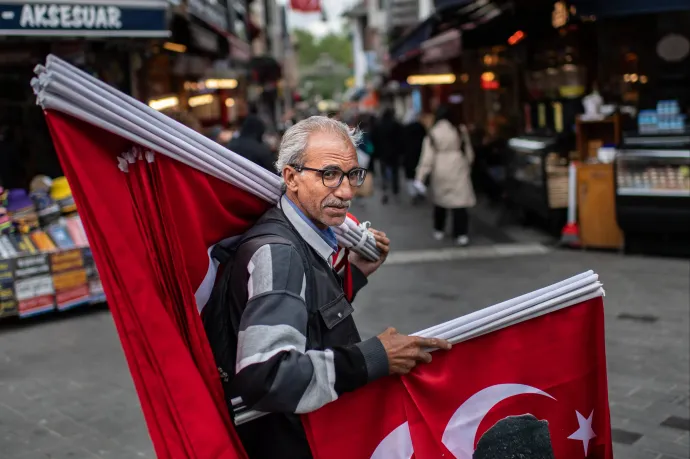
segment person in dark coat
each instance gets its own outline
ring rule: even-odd
[[[392,108],[386,108],[383,113],[381,119],[375,128],[373,134],[373,138],[374,150],[381,164],[383,183],[383,194],[382,201],[385,205],[389,200],[388,192],[389,187],[395,197],[399,194],[399,175],[400,161],[403,154],[402,150],[403,146],[402,126],[395,118],[394,112]]]
[[[420,159],[422,149],[423,141],[426,136],[426,129],[416,113],[411,113],[406,121],[406,123],[403,127],[403,165],[407,186],[407,190],[414,203],[418,202],[421,198],[414,186],[414,181],[416,173],[416,169]]]
[[[274,163],[275,161],[274,155],[270,148],[263,141],[263,137],[265,130],[265,126],[263,122],[257,115],[249,114],[244,121],[239,136],[233,138],[228,145],[228,149],[242,156],[265,169],[275,173]]]

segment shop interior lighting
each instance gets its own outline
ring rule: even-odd
[[[230,108],[235,106],[235,100],[232,98],[227,98],[225,102],[226,107]]]
[[[407,79],[407,83],[411,85],[423,85],[446,84],[453,84],[456,80],[456,76],[453,74],[428,74],[426,75],[410,75]]]
[[[524,39],[525,35],[523,31],[519,30],[518,29],[508,40],[508,44],[512,46],[518,43]]]
[[[640,75],[639,80],[641,84],[646,84],[648,81],[648,77],[645,75]]]
[[[487,54],[483,57],[483,61],[484,65],[489,66],[487,67],[493,66],[498,64],[499,59],[497,55]]]
[[[496,77],[494,73],[492,72],[483,72],[481,76],[481,80],[486,82],[490,82],[495,81]]]
[[[564,64],[562,67],[563,70],[567,72],[574,72],[577,70],[577,66],[576,66],[573,64]]]
[[[468,73],[462,73],[460,77],[460,81],[463,83],[468,83],[470,78]]]
[[[631,75],[629,74],[624,74],[623,77],[624,82],[626,82],[626,83],[631,81]]]
[[[636,74],[631,74],[630,77],[630,81],[634,83],[636,83],[638,80],[638,75]]]
[[[210,89],[235,89],[238,85],[238,81],[235,79],[209,79],[204,82],[205,86]]]
[[[547,145],[543,142],[534,140],[517,138],[509,139],[509,146],[516,149],[529,150],[543,150]]]
[[[172,42],[166,42],[163,44],[163,48],[170,51],[180,53],[185,53],[187,49],[187,46],[180,44]]]
[[[202,95],[196,96],[188,98],[188,105],[191,107],[197,107],[210,104],[214,102],[214,96],[210,94],[206,94]]]
[[[206,89],[205,85],[203,83],[199,83],[191,81],[189,81],[184,83],[184,89],[187,91],[201,91]]]
[[[161,111],[166,109],[173,108],[179,105],[179,99],[174,96],[170,97],[152,100],[149,101],[148,105],[152,108],[158,111]]]

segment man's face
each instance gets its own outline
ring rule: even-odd
[[[354,196],[355,189],[350,185],[347,176],[337,188],[328,188],[323,183],[321,173],[304,169],[300,174],[290,167],[286,167],[283,172],[288,191],[288,195],[316,225],[322,227],[340,226],[345,220],[350,203]],[[315,132],[310,135],[302,166],[317,169],[339,169],[346,172],[358,166],[356,151],[350,142],[337,134],[329,132]]]

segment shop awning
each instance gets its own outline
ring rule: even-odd
[[[504,9],[508,7],[509,3],[503,0],[436,0],[436,12],[410,32],[395,43],[391,48],[390,54],[393,61],[401,62],[419,54],[423,43],[436,35],[439,24],[450,23],[452,27],[466,31],[473,30],[499,16],[503,13]]]
[[[688,11],[690,4],[689,0],[582,0],[576,0],[574,3],[577,9],[578,15],[592,15],[600,17],[622,16],[627,15],[657,13],[680,11]]]
[[[93,37],[167,37],[171,34],[168,29],[167,18],[168,0],[109,0],[101,1],[85,0],[81,1],[69,0],[36,1],[18,0],[0,0],[0,36]]]
[[[419,54],[421,45],[425,41],[431,37],[434,25],[436,21],[435,16],[432,16],[420,24],[414,29],[391,46],[390,56],[393,61],[403,61]]]

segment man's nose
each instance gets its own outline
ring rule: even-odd
[[[349,200],[353,199],[355,190],[354,191],[354,187],[351,186],[347,177],[345,177],[340,186],[335,189],[333,194],[337,197],[342,200]]]

